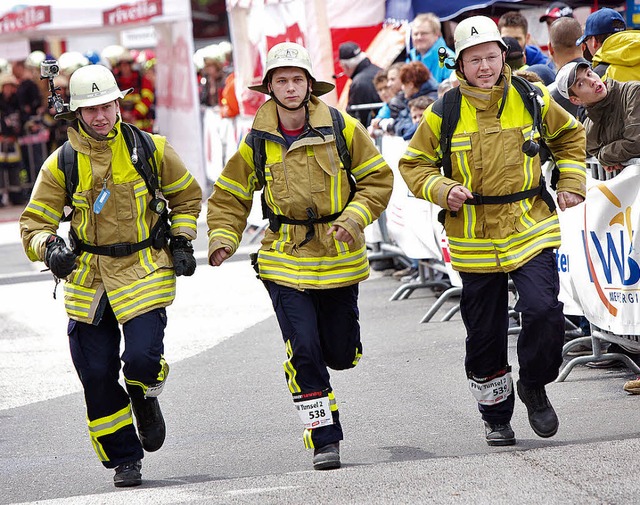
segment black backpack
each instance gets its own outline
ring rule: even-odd
[[[314,223],[326,223],[337,219],[342,211],[326,216],[318,217],[312,208],[306,208],[308,220],[297,220],[281,215],[275,215],[266,203],[263,191],[261,198],[263,217],[269,220],[269,226],[272,231],[277,232],[282,224],[299,224],[308,226],[308,231],[305,239],[299,246],[306,244],[314,235]],[[347,173],[350,187],[350,194],[348,200],[349,202],[355,193],[356,183],[350,171],[352,162],[351,155],[342,131],[345,126],[344,116],[334,107],[329,106],[332,119],[332,127],[338,153],[344,169]],[[263,188],[266,182],[265,177],[266,152],[265,143],[270,135],[252,130],[247,134],[246,143],[253,148],[253,158],[256,176]]]
[[[442,154],[442,167],[444,176],[450,178],[452,174],[451,157],[451,141],[459,119],[462,100],[462,94],[458,86],[448,91],[434,103],[432,109],[442,120],[440,143]],[[542,136],[542,113],[541,106],[538,100],[542,95],[542,90],[520,76],[512,75],[511,82],[520,95],[527,110],[534,120],[534,128],[540,133],[539,142],[541,163],[552,157],[551,153]],[[542,176],[539,187],[509,195],[497,196],[490,196],[474,195],[474,201],[466,201],[470,204],[494,204],[514,202],[540,194],[552,212],[555,208],[555,202],[546,188],[546,184]],[[551,181],[551,187],[555,189],[559,176],[559,168],[554,164]],[[443,209],[439,214],[438,219],[443,225],[447,210]],[[451,212],[452,216],[456,216],[456,212]]]
[[[95,246],[84,243],[79,239],[72,228],[70,232],[70,241],[75,253],[85,251],[96,254],[117,257],[126,256],[150,246],[160,250],[165,245],[170,237],[167,207],[165,201],[155,196],[159,187],[158,170],[154,154],[157,149],[150,134],[128,123],[122,123],[121,130],[135,169],[143,179],[151,197],[149,208],[160,216],[158,220],[151,231],[149,238],[141,242],[133,244],[128,243],[116,244],[105,246]],[[58,168],[64,172],[66,194],[69,205],[73,208],[73,196],[79,181],[77,153],[67,139],[58,152]],[[72,212],[64,219],[70,221]]]

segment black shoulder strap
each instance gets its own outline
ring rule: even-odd
[[[58,155],[57,160],[59,169],[63,171],[65,178],[65,186],[68,203],[72,207],[73,195],[78,184],[79,180],[78,169],[77,154],[67,139],[58,151]]]
[[[261,186],[264,187],[266,182],[265,175],[266,154],[265,139],[255,134],[253,130],[250,130],[245,139],[245,142],[252,148],[253,154],[254,167],[256,174],[256,176]]]
[[[439,99],[434,103],[432,109],[442,120],[440,139],[440,145],[442,153],[442,167],[444,176],[450,178],[452,174],[451,157],[450,159],[451,149],[451,140],[459,119],[462,97],[459,87],[455,87],[448,91]]]
[[[158,172],[154,154],[157,149],[150,134],[141,130],[135,126],[128,123],[121,123],[121,131],[123,135],[134,166],[140,175],[144,180],[150,194],[154,196],[157,189],[159,189]],[[142,152],[138,151],[141,147]]]
[[[513,74],[511,82],[522,98],[525,107],[535,121],[535,126],[541,136],[542,136],[542,108],[536,96],[542,96],[542,90],[525,79]]]
[[[341,161],[345,170],[350,173],[352,159],[343,132],[345,125],[344,117],[336,108],[329,106],[337,149]],[[251,131],[247,135],[245,142],[253,149],[253,160],[257,178],[263,188],[265,184],[265,172],[266,156],[265,139]]]
[[[331,114],[334,133],[338,153],[344,168],[349,173],[351,169],[351,156],[343,132],[345,125],[344,117],[342,115],[339,110],[333,107],[329,106],[329,109]]]
[[[150,134],[140,130],[135,126],[123,123],[121,129],[129,152],[132,157],[132,161],[136,169],[144,180],[151,195],[154,195],[159,186],[157,171],[157,166],[154,155],[156,147]],[[69,141],[65,141],[58,152],[58,168],[63,171],[65,178],[65,185],[68,202],[71,206],[73,195],[79,182],[77,152],[74,150]],[[138,147],[143,151],[138,153]]]

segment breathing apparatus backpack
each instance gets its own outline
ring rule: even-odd
[[[158,170],[154,154],[157,149],[151,135],[128,123],[121,123],[121,130],[133,164],[136,170],[143,179],[152,198],[149,204],[149,209],[160,216],[151,231],[150,237],[138,243],[122,243],[103,246],[96,246],[84,243],[77,236],[72,227],[70,231],[70,241],[75,254],[85,251],[95,254],[116,257],[126,256],[151,246],[157,249],[164,247],[170,237],[167,206],[165,200],[156,196],[159,187]],[[57,158],[58,167],[64,172],[66,195],[69,204],[73,209],[73,197],[79,181],[77,153],[68,140],[59,149]],[[64,220],[71,220],[71,213]],[[141,156],[138,152],[140,147],[142,151]]]
[[[269,220],[269,227],[273,232],[277,232],[282,224],[293,224],[306,225],[308,229],[305,239],[299,246],[303,245],[313,238],[315,231],[313,225],[317,223],[325,223],[338,219],[342,211],[326,216],[319,217],[315,215],[315,211],[310,207],[306,209],[308,218],[304,220],[296,220],[283,215],[276,215],[266,203],[263,191],[261,197],[263,217]],[[347,204],[352,199],[355,192],[356,183],[350,171],[352,160],[343,132],[345,125],[344,116],[336,109],[328,105],[331,115],[333,132],[339,157],[344,169],[347,173],[350,187],[350,193]],[[257,178],[264,189],[266,181],[265,176],[266,153],[265,146],[267,134],[252,129],[247,136],[246,141],[253,149],[253,159]]]
[[[516,75],[512,75],[511,82],[521,97],[525,107],[533,119],[533,123],[530,138],[526,140],[522,147],[522,151],[529,157],[540,155],[541,164],[553,157],[542,136],[542,90],[525,79]],[[458,86],[449,90],[433,104],[432,109],[435,114],[442,118],[440,141],[440,146],[442,153],[442,170],[445,177],[451,178],[452,173],[451,158],[451,145],[454,132],[460,117],[462,94]],[[512,194],[496,196],[485,196],[475,193],[473,200],[467,200],[465,204],[473,205],[510,203],[540,195],[552,212],[555,208],[555,202],[546,187],[545,178],[541,176],[540,186]],[[551,187],[555,190],[559,175],[559,169],[554,162],[551,180]],[[439,222],[444,225],[447,209],[442,209],[438,215]],[[539,144],[534,141],[535,130],[540,133]],[[457,212],[449,211],[452,217],[456,216]]]

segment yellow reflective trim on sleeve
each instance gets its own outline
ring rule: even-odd
[[[182,191],[191,185],[195,179],[190,172],[186,172],[183,176],[176,181],[170,184],[164,185],[161,188],[162,193],[165,195],[170,195]]]
[[[32,200],[28,204],[25,211],[32,213],[41,217],[52,224],[57,226],[62,218],[62,214],[58,212],[49,206],[43,203]]]
[[[381,155],[377,155],[370,159],[366,162],[354,168],[352,168],[351,173],[353,174],[357,181],[359,181],[367,175],[375,171],[380,167],[386,164],[385,160],[383,159]]]
[[[239,182],[235,181],[223,175],[220,175],[215,183],[215,185],[221,189],[230,193],[241,199],[246,200],[252,200],[253,194],[253,189],[249,183],[247,187],[242,186]]]
[[[224,243],[225,239],[231,241],[236,248],[240,242],[240,237],[234,232],[225,229],[219,228],[215,228],[217,229],[210,230],[208,236],[210,242],[216,239],[221,239]]]
[[[368,208],[360,203],[359,202],[351,201],[345,210],[347,211],[351,211],[355,213],[360,216],[365,226],[370,225],[373,221],[373,217]]]

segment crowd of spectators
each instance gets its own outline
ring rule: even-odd
[[[34,51],[24,60],[10,62],[0,59],[0,206],[22,205],[27,201],[40,167],[48,155],[67,140],[68,121],[55,119],[56,112],[49,104],[49,81],[41,78],[41,62],[56,58],[60,73],[54,79],[57,93],[65,104],[69,102],[68,84],[71,74],[80,67],[100,63],[111,69],[121,89],[132,89],[121,102],[122,119],[146,132],[154,132],[156,60],[155,52],[151,49],[131,50],[119,45],[110,45],[99,51],[89,51],[85,53],[70,51],[57,55],[46,54],[39,50]],[[202,107],[218,107],[222,117],[235,117],[239,112],[235,92],[230,43],[222,42],[203,47],[194,54],[194,61],[197,78],[200,103]]]

